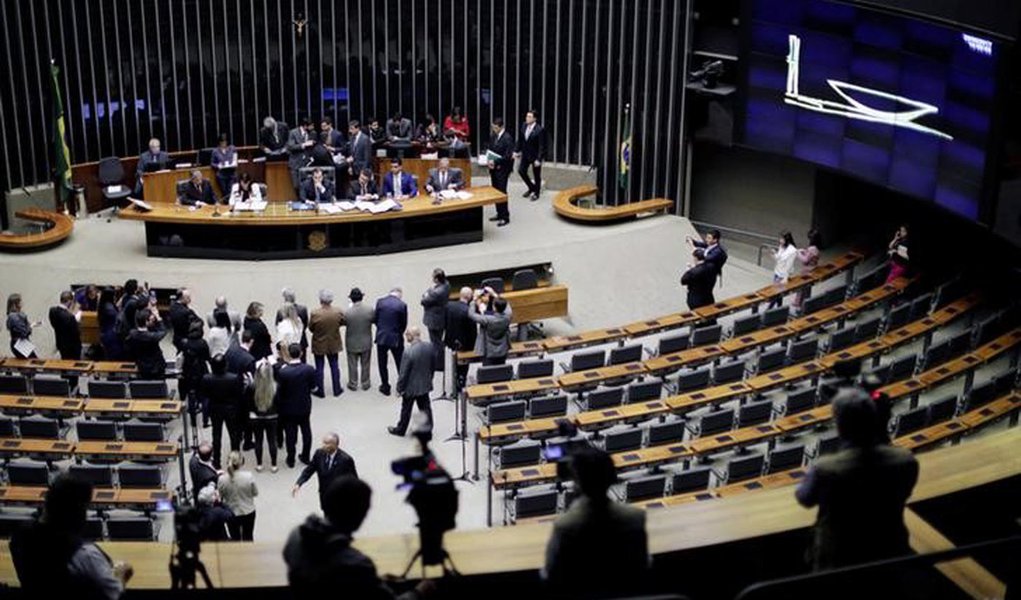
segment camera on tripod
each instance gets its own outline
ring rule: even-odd
[[[570,463],[573,455],[579,450],[588,446],[588,441],[583,437],[578,437],[578,430],[575,424],[566,419],[557,419],[557,438],[562,438],[562,441],[554,442],[548,442],[543,453],[546,462],[556,463],[557,481],[562,482],[571,480],[573,476]]]
[[[196,574],[200,574],[207,589],[214,588],[204,565],[199,558],[201,550],[201,515],[199,510],[192,506],[175,506],[168,503],[157,506],[157,510],[168,511],[173,510],[174,542],[176,551],[171,555],[170,568],[172,589],[192,589],[196,587]]]

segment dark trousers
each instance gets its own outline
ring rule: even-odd
[[[221,170],[216,172],[216,178],[221,194],[217,201],[220,201],[229,197],[232,185],[235,177],[235,173],[233,169],[230,169],[225,172]]]
[[[247,515],[235,516],[230,519],[227,524],[228,532],[232,541],[253,541],[254,526],[256,514],[257,513],[253,512]]]
[[[502,365],[506,363],[506,355],[501,356],[487,356],[483,357],[483,366],[498,365]]]
[[[76,349],[68,351],[60,350],[59,355],[62,360],[70,360],[77,361],[81,360],[82,351],[81,350],[81,345],[78,345]],[[79,376],[68,375],[63,378],[67,379],[72,390],[78,385]]]
[[[249,420],[250,428],[254,435],[254,449],[257,465],[263,465],[263,444],[264,436],[268,447],[271,466],[277,466],[278,447],[278,422],[277,418],[258,418]]]
[[[296,451],[298,430],[301,429],[302,443],[302,449],[299,458],[304,461],[308,461],[311,453],[312,437],[309,414],[297,416],[285,415],[279,415],[280,424],[283,429],[286,449],[286,458],[289,463],[293,463]]]
[[[530,192],[534,195],[539,196],[541,189],[541,166],[535,166],[534,160],[527,160],[522,156],[519,167],[518,172]],[[534,175],[534,181],[528,177],[528,168],[531,167]]]
[[[242,437],[242,433],[238,421],[237,415],[235,411],[218,409],[219,410],[212,410],[208,413],[212,422],[212,430],[213,464],[218,470],[221,466],[221,457],[222,435],[224,426],[226,426],[231,451],[240,451]]]
[[[380,373],[381,387],[385,390],[390,390],[387,355],[388,353],[392,354],[395,362],[395,367],[399,370],[404,349],[403,345],[395,347],[389,347],[377,344],[377,360]]]
[[[444,371],[444,360],[443,329],[433,329],[429,328],[428,332],[433,352],[433,367],[434,371]]]
[[[314,354],[317,390],[321,394],[325,394],[324,381],[324,359],[329,366],[331,375],[333,395],[337,396],[342,393],[341,382],[341,375],[338,363],[338,354],[335,353],[331,354]]]
[[[510,172],[509,170],[499,169],[492,169],[490,172],[492,186],[504,194],[506,194]],[[504,220],[509,220],[509,202],[502,202],[496,204],[497,217]]]
[[[408,427],[410,421],[413,405],[417,405],[418,409],[425,414],[428,420],[428,428],[432,430],[433,421],[430,398],[428,394],[416,396],[403,395],[402,399],[402,403],[399,421],[396,427],[397,433],[404,435]]]

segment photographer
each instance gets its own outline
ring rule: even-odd
[[[138,309],[135,315],[135,328],[128,333],[125,343],[125,347],[129,356],[133,357],[138,371],[138,378],[142,380],[164,380],[166,372],[166,361],[159,343],[168,333],[156,308],[153,304],[152,306]]]
[[[343,476],[332,481],[323,495],[324,519],[313,515],[292,531],[283,551],[283,557],[288,567],[288,581],[295,597],[313,597],[325,590],[341,593],[346,597],[364,599],[385,599],[398,598],[407,600],[428,596],[435,586],[425,579],[412,590],[398,596],[381,580],[371,559],[352,546],[353,534],[361,525],[367,514],[371,499],[371,489],[367,484],[353,476]]]
[[[907,225],[901,225],[896,232],[894,237],[888,245],[888,250],[890,269],[886,282],[889,283],[907,274],[910,266],[909,250],[908,229]]]
[[[506,299],[502,298],[490,286],[482,290],[476,290],[473,307],[468,312],[469,318],[481,327],[481,334],[477,338],[475,348],[476,354],[483,356],[483,366],[504,364],[510,349],[510,330],[512,311]]]

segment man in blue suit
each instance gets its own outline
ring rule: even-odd
[[[388,295],[377,300],[373,322],[376,326],[375,343],[377,347],[377,358],[381,381],[379,391],[387,397],[390,393],[387,353],[392,353],[396,368],[400,368],[404,347],[403,335],[407,327],[407,306],[402,299],[402,288],[393,288]]]
[[[417,196],[418,192],[417,186],[413,176],[402,171],[402,160],[394,157],[391,161],[391,172],[384,176],[382,194],[383,196],[404,197],[413,197]]]
[[[294,468],[298,429],[301,429],[302,449],[298,459],[304,464],[309,464],[312,438],[310,419],[312,407],[312,390],[317,387],[315,369],[310,365],[300,361],[301,349],[300,344],[292,343],[287,348],[281,359],[287,362],[275,370],[277,386],[278,412],[280,424],[282,428],[286,446],[286,465]]]

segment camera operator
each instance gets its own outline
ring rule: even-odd
[[[282,554],[288,567],[288,581],[295,597],[314,597],[326,590],[352,598],[367,599],[397,599],[408,600],[429,596],[434,589],[434,585],[425,579],[413,589],[398,596],[381,580],[371,559],[352,546],[353,534],[362,524],[370,507],[371,489],[367,484],[353,476],[346,475],[331,481],[323,496],[324,518],[312,515],[291,532]]]
[[[481,327],[481,332],[476,341],[475,353],[483,357],[483,365],[501,365],[505,363],[510,347],[510,331],[512,311],[506,299],[501,297],[491,287],[487,287],[482,290],[475,290],[474,307],[468,311],[469,318]]]
[[[198,524],[201,541],[224,541],[228,539],[227,525],[235,518],[233,512],[221,503],[215,480],[201,489],[198,494],[197,507],[199,518]]]

